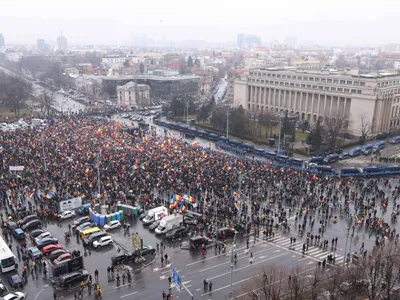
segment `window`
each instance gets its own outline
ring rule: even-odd
[[[331,91],[336,91],[336,87],[331,87]]]
[[[301,84],[301,87],[304,88],[305,88],[305,84]]]
[[[353,89],[352,88],[351,93],[356,93],[356,91],[357,90]]]
[[[332,79],[327,79],[328,84],[329,83],[332,83]]]
[[[318,86],[319,91],[320,90],[323,90],[323,86]]]
[[[345,80],[340,80],[340,84],[345,84]]]
[[[288,75],[287,78],[288,79],[292,79],[292,76]]]
[[[338,79],[334,79],[334,83],[337,84],[339,83],[339,80]]]
[[[346,93],[349,93],[351,91],[348,89],[344,89],[345,94]]]
[[[330,88],[327,86],[324,87],[325,90],[329,90]]]
[[[295,85],[296,87],[300,87],[300,86],[297,82]]]
[[[360,82],[356,81],[354,81],[354,85],[359,86],[360,84]]]
[[[313,89],[317,89],[317,85],[313,85],[312,87]]]
[[[278,73],[277,78],[281,78],[281,74],[280,76]]]
[[[269,73],[268,72],[267,77],[271,77],[271,74]]]
[[[322,82],[326,82],[326,78],[322,78],[321,81]]]
[[[365,82],[360,82],[361,87],[362,86],[365,86]]]
[[[310,89],[311,89],[311,85],[307,85],[307,88]]]
[[[273,75],[271,76],[276,78],[276,74],[271,74]]]
[[[289,83],[287,82],[285,82],[285,86],[289,86]]]
[[[347,81],[346,84],[348,85],[352,85],[353,82],[351,81]]]
[[[282,82],[278,83],[282,86],[285,84]]]
[[[308,80],[310,81],[314,81],[314,78],[313,77],[309,77]]]
[[[362,94],[362,90],[357,90],[357,94]]]
[[[343,92],[343,88],[338,88],[337,91],[339,92]]]
[[[290,83],[290,86],[293,87],[294,87],[294,83]]]
[[[318,82],[320,81],[320,78],[315,78],[315,81]]]

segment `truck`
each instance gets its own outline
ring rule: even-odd
[[[170,230],[183,224],[183,216],[180,214],[172,214],[174,215],[165,216],[165,217],[161,219],[159,226],[155,229],[155,233],[160,235],[164,234]]]
[[[146,215],[143,219],[143,221],[142,219],[143,225],[148,226],[150,225],[154,222],[159,220],[163,217],[168,215],[168,211],[166,207],[162,206],[159,206],[161,207],[154,208],[148,211]]]

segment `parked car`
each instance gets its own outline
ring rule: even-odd
[[[343,152],[343,153],[339,155],[339,158],[342,160],[350,158],[350,154],[347,152]]]
[[[39,250],[41,250],[45,247],[49,245],[56,244],[58,244],[58,239],[53,237],[48,237],[44,238],[39,241],[38,241],[37,245],[36,245]]]
[[[29,215],[27,216],[21,220],[19,222],[18,220],[18,225],[22,227],[22,225],[24,225],[29,222],[34,220],[38,220],[39,219],[37,215]]]
[[[47,237],[51,237],[51,233],[47,231],[45,232],[44,232],[37,236],[34,241],[34,245],[35,244],[39,243],[37,242]]]
[[[118,228],[122,227],[121,226],[121,225],[120,221],[116,220],[113,220],[111,221],[107,224],[104,225],[104,230],[107,231]]]
[[[49,245],[48,245],[44,247],[43,246],[42,252],[44,256],[45,254],[45,256],[50,254],[54,251],[59,249],[63,249],[63,246],[59,244],[53,244]]]
[[[31,247],[29,248],[28,249],[28,254],[33,261],[38,260],[40,260],[42,257],[42,252],[36,247]]]
[[[63,220],[75,217],[75,211],[71,211],[67,210],[67,211],[62,212],[60,216],[58,217],[62,220]]]
[[[82,271],[77,271],[65,274],[66,275],[61,275],[59,278],[59,283],[61,287],[71,287],[75,285],[78,285],[81,281],[86,282],[89,276],[89,272],[86,270],[80,270]]]
[[[30,238],[33,244],[33,241],[34,243],[36,237],[37,237],[41,234],[45,232],[44,230],[40,229],[35,229],[37,230],[33,230],[30,234]]]
[[[111,259],[112,265],[125,264],[133,261],[134,257],[132,254],[128,253],[119,253],[116,255],[111,257]]]
[[[63,254],[62,254],[57,258],[53,260],[53,264],[55,264],[59,263],[63,261],[72,259],[72,255],[69,253],[65,253]]]
[[[90,216],[86,216],[82,217],[78,219],[73,221],[72,224],[72,228],[74,228],[74,229],[80,225],[86,222],[90,222],[91,221],[89,217]]]
[[[34,229],[41,228],[42,226],[42,224],[40,220],[36,219],[35,219],[31,221],[30,221],[23,225],[21,226],[22,230],[27,231],[33,230]]]
[[[93,247],[96,248],[105,246],[110,245],[112,245],[113,241],[112,237],[110,236],[106,236],[102,237],[98,240],[93,242]]]
[[[156,221],[149,226],[149,231],[153,231],[159,226],[160,222],[160,220]]]
[[[11,287],[11,288],[16,289],[22,289],[23,287],[23,282],[19,274],[15,274],[8,277],[8,281]]]
[[[187,230],[184,226],[180,226],[180,227],[175,228],[167,232],[165,237],[167,238],[165,239],[173,239],[182,237],[187,235],[188,231]]]
[[[21,300],[25,299],[25,294],[21,292],[17,291],[14,292],[10,293],[9,293],[1,297],[4,300]]]
[[[148,245],[144,245],[142,250],[141,253],[142,256],[151,255],[155,254],[156,251],[152,246]]]
[[[91,222],[86,222],[78,226],[75,230],[76,234],[80,235],[81,232],[87,229],[91,228],[95,226],[95,224]]]
[[[91,235],[88,239],[84,239],[84,244],[88,246],[92,246],[94,242],[98,240],[102,237],[110,235],[108,233],[104,231],[100,231],[100,232],[95,233]]]
[[[57,258],[61,255],[67,253],[69,253],[69,251],[65,249],[59,249],[52,251],[49,255],[48,257],[50,261],[52,261]]]
[[[23,240],[25,239],[25,235],[23,230],[20,228],[17,228],[13,229],[12,233],[15,239],[19,240]]]

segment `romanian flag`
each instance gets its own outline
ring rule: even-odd
[[[97,199],[101,198],[101,194],[100,193],[99,194],[97,190],[94,194],[94,198],[99,198]]]
[[[196,147],[198,144],[197,140],[196,142],[195,140],[192,144],[192,147]]]
[[[101,135],[103,131],[101,126],[97,131],[97,135]]]
[[[139,167],[136,163],[134,166],[133,164],[133,169],[135,170],[139,169]]]
[[[90,172],[90,168],[88,167],[85,171],[86,174],[89,174]]]
[[[185,212],[187,209],[185,205],[182,205],[180,208],[181,212]]]
[[[29,193],[28,196],[30,198],[34,197],[33,196],[33,193]]]
[[[239,210],[239,206],[237,202],[234,203],[234,204],[237,210]]]
[[[140,166],[141,169],[145,170],[145,167],[143,163],[141,163]]]
[[[189,199],[190,202],[193,203],[196,201],[194,197],[192,196],[190,196]]]
[[[46,199],[52,199],[53,198],[53,194],[50,192],[46,194],[48,195],[45,196]]]
[[[240,194],[237,192],[233,192],[233,196],[236,197]]]
[[[176,195],[175,193],[174,198],[174,199],[178,201],[182,201],[183,199],[183,197],[179,195]]]
[[[147,140],[148,140],[146,135],[144,133],[143,136],[143,142],[147,142]]]
[[[228,171],[232,170],[231,169],[231,166],[227,166],[226,169]]]

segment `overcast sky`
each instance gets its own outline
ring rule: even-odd
[[[316,44],[341,46],[345,44],[376,45],[393,42],[400,43],[400,0],[363,1],[357,0],[318,1],[314,0],[280,0],[276,1],[254,0],[239,1],[215,0],[189,1],[177,0],[130,1],[124,0],[103,1],[85,0],[52,1],[48,0],[21,0],[15,1],[3,0],[0,7],[0,31],[8,43],[25,43],[34,44],[38,37],[54,41],[62,29],[70,44],[121,44],[131,42],[133,34],[138,33],[158,39],[165,33],[167,40],[206,40],[214,42],[235,41],[238,33],[258,34],[264,41],[275,39],[282,41],[287,37],[296,37],[300,40],[314,41]]]

